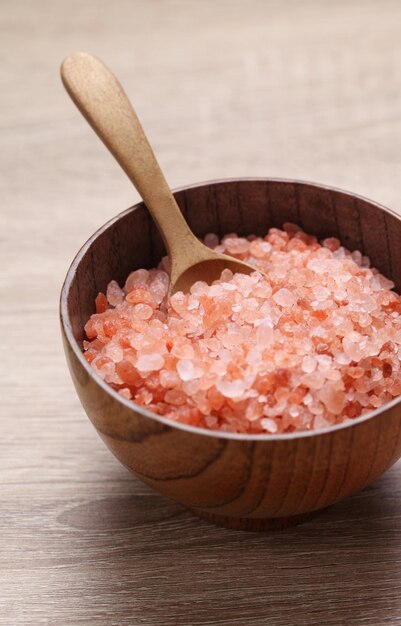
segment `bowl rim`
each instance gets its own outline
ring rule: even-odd
[[[86,372],[102,390],[116,401],[128,409],[170,428],[175,428],[194,435],[212,437],[227,440],[232,440],[249,442],[264,441],[287,441],[331,434],[337,431],[348,429],[368,421],[378,416],[384,411],[392,408],[401,402],[401,395],[380,407],[348,422],[338,424],[330,427],[306,431],[296,431],[292,433],[270,434],[254,434],[225,432],[179,423],[152,412],[130,400],[126,399],[118,393],[100,377],[84,357],[79,345],[74,336],[68,312],[68,295],[77,267],[94,241],[104,232],[123,217],[141,206],[146,205],[142,200],[134,205],[117,214],[97,229],[85,242],[79,249],[69,267],[61,289],[59,305],[59,313],[62,329],[71,349]],[[219,184],[243,182],[260,182],[281,183],[308,186],[343,194],[371,204],[401,221],[401,216],[394,211],[362,195],[331,186],[300,179],[291,179],[276,177],[235,177],[209,180],[180,187],[172,190],[173,194],[196,188]]]

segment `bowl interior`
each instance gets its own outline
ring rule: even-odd
[[[397,292],[401,290],[401,219],[389,210],[363,198],[336,189],[303,182],[266,179],[246,179],[206,183],[179,190],[175,194],[178,203],[194,233],[201,237],[212,231],[220,236],[232,232],[242,235],[256,234],[264,236],[270,227],[281,227],[286,222],[293,222],[320,239],[332,236],[338,237],[344,246],[352,250],[357,249],[370,257],[373,266],[377,267],[383,274],[394,281]],[[144,205],[141,203],[119,215],[97,231],[81,249],[68,272],[63,295],[67,300],[68,323],[76,340],[80,343],[84,338],[84,325],[95,309],[94,300],[99,291],[105,291],[108,282],[113,279],[122,284],[133,269],[155,267],[165,253],[161,237]]]

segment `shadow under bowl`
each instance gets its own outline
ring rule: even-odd
[[[165,253],[162,241],[143,202],[115,217],[97,231],[82,247],[69,269],[61,294],[61,324],[67,360],[78,395],[87,414],[103,440],[120,462],[157,491],[179,502],[200,516],[220,525],[238,529],[261,530],[284,527],[304,520],[309,515],[342,499],[370,484],[401,456],[401,399],[397,398],[383,407],[346,424],[326,430],[279,435],[244,435],[215,432],[174,423],[124,399],[101,379],[83,357],[84,325],[94,310],[95,297],[113,278],[122,284],[133,269],[155,267]],[[220,236],[228,233],[265,235],[270,227],[281,227],[286,222],[293,222],[320,239],[334,235],[350,250],[358,249],[370,257],[372,264],[395,282],[397,292],[401,292],[401,219],[390,210],[356,195],[320,185],[296,181],[269,179],[238,179],[204,183],[181,189],[174,194],[193,232],[201,237],[212,231]]]

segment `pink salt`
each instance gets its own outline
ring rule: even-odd
[[[245,238],[230,233],[220,242],[215,234],[206,235],[205,242],[210,247],[245,260],[264,272],[266,277],[257,272],[247,277],[224,269],[220,279],[211,285],[201,282],[194,284],[188,294],[178,292],[167,300],[169,260],[163,259],[158,269],[139,269],[130,273],[122,289],[114,280],[96,298],[96,310],[85,326],[88,341],[84,341],[84,356],[100,376],[123,397],[170,419],[192,425],[227,432],[275,434],[329,427],[380,407],[401,392],[401,297],[391,290],[394,284],[369,265],[369,260],[357,251],[349,253],[336,238],[325,239],[321,245],[295,225],[285,223],[283,231],[272,227],[264,238],[253,236]]]
[[[112,306],[115,307],[119,305],[123,302],[124,296],[123,292],[116,281],[112,280],[108,285],[106,295],[108,303]]]
[[[158,354],[144,354],[139,356],[136,363],[136,367],[139,371],[144,372],[149,372],[159,370],[164,366],[164,360],[162,356]]]
[[[288,308],[292,307],[295,301],[295,296],[286,288],[281,288],[280,290],[276,292],[273,296],[273,300],[278,304],[283,307],[288,307]]]

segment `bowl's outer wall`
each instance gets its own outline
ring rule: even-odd
[[[155,489],[191,508],[226,516],[246,518],[270,518],[296,515],[322,508],[349,495],[370,483],[401,456],[401,412],[399,403],[368,419],[343,428],[314,435],[273,439],[232,439],[179,428],[144,415],[134,406],[124,404],[100,385],[95,374],[89,373],[65,334],[65,327],[70,327],[76,340],[82,342],[84,324],[94,310],[94,299],[113,277],[122,283],[131,270],[141,267],[155,267],[164,252],[163,244],[144,206],[140,204],[102,228],[71,269],[67,298],[69,319],[62,320],[64,343],[68,364],[80,399],[90,419],[109,448],[122,463]],[[343,192],[306,183],[271,180],[244,180],[205,184],[178,191],[176,197],[193,231],[201,237],[209,232],[265,235],[270,226],[281,227],[286,220],[296,223],[320,238],[336,236],[349,248],[362,250],[383,273],[393,279],[399,291],[401,286],[401,220],[378,205]]]

